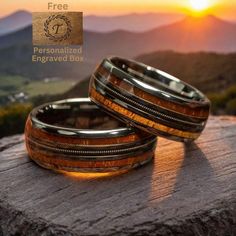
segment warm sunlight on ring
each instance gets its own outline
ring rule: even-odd
[[[206,9],[207,7],[208,9],[209,4],[208,0],[190,0],[190,3],[193,9],[193,10],[197,11],[201,11]]]

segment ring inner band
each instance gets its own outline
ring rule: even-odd
[[[83,103],[85,104],[73,103],[60,103],[56,104],[50,104],[43,107],[35,114],[36,119],[47,124],[67,128],[71,128],[83,130],[83,129],[88,130],[108,130],[113,129],[124,128],[127,126],[118,120],[100,110],[95,104],[91,104]]]

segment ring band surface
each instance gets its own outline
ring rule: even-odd
[[[159,135],[171,139],[178,141],[191,141],[199,137],[205,126],[209,115],[210,103],[207,97],[195,88],[184,82],[164,72],[138,62],[116,57],[112,57],[103,60],[91,77],[90,83],[89,94],[91,100],[111,114],[131,125],[137,127],[155,135]]]
[[[56,170],[86,172],[109,172],[130,169],[146,163],[153,158],[156,144],[156,137],[140,130],[129,127],[100,110],[99,108],[88,99],[70,99],[42,105],[36,108],[30,113],[26,123],[25,134],[26,147],[29,154],[30,158],[43,167]]]

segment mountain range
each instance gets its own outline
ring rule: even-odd
[[[0,73],[24,74],[24,76],[40,78],[44,76],[83,77],[83,78],[92,73],[92,68],[103,58],[109,55],[116,55],[131,58],[135,58],[141,54],[154,52],[160,50],[172,50],[182,52],[211,51],[218,52],[231,52],[236,51],[236,24],[230,23],[211,15],[202,17],[187,17],[174,23],[143,32],[132,32],[124,30],[117,30],[105,33],[88,31],[84,30],[84,35],[83,54],[85,59],[84,63],[77,64],[73,63],[68,64],[52,65],[54,63],[49,63],[44,65],[38,64],[32,64],[31,60],[32,48],[32,27],[30,26],[16,32],[0,37]]]
[[[201,17],[187,17],[184,19],[172,24],[155,28],[155,29],[140,33],[135,33],[121,30],[108,33],[103,33],[85,32],[85,42],[84,47],[87,54],[87,58],[98,60],[107,55],[119,55],[127,57],[135,57],[144,53],[150,53],[159,50],[172,50],[182,52],[210,51],[219,52],[231,52],[236,51],[236,24],[230,23],[211,15]]]
[[[175,13],[131,13],[131,14],[112,16],[107,16],[87,15],[83,17],[83,26],[85,30],[97,32],[108,32],[116,30],[125,30],[135,32],[140,32],[150,30],[157,27],[175,22],[181,19],[183,19],[184,15]],[[32,15],[29,11],[20,10],[4,17],[0,18],[0,35],[3,35],[21,29],[26,26],[32,24]]]
[[[20,10],[0,19],[0,36],[3,35],[19,30],[31,24],[32,22],[32,14],[26,11]]]
[[[180,20],[184,18],[184,15],[180,14],[168,13],[132,13],[132,14],[113,16],[100,16],[92,15],[84,16],[84,29],[89,31],[100,32],[108,32],[116,30],[125,30],[135,32],[142,32],[153,29],[157,27],[170,24]]]

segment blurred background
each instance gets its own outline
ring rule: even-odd
[[[236,115],[236,0],[144,0],[117,1],[99,0],[82,1],[71,0],[59,1],[69,5],[69,11],[83,11],[84,17],[84,37],[83,52],[84,62],[45,63],[45,64],[32,62],[31,58],[33,51],[32,39],[31,12],[40,11],[47,11],[48,1],[16,0],[2,0],[0,18],[0,137],[23,132],[25,120],[29,112],[33,107],[45,102],[72,97],[83,97],[87,96],[89,77],[100,60],[109,55],[116,55],[134,59],[163,70],[195,86],[207,94],[212,102],[212,114],[219,115]]]

